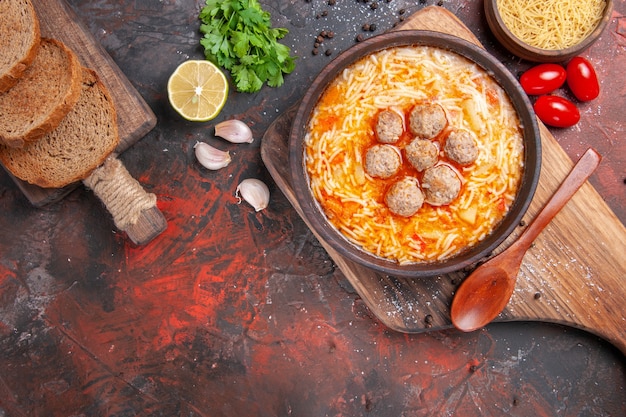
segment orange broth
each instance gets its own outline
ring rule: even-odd
[[[312,192],[330,222],[350,242],[375,255],[401,263],[420,263],[440,261],[453,256],[475,245],[489,235],[506,214],[515,198],[521,180],[524,153],[521,128],[517,114],[506,94],[496,81],[477,65],[454,53],[437,48],[424,46],[407,46],[385,49],[363,58],[346,69],[331,83],[319,100],[312,114],[305,140],[305,161]],[[385,193],[394,182],[406,175],[415,176],[421,183],[421,174],[411,167],[403,156],[403,164],[399,173],[386,180],[369,176],[364,169],[365,151],[378,141],[374,130],[377,114],[384,109],[393,109],[406,116],[413,105],[424,101],[438,102],[445,109],[449,127],[469,130],[476,136],[479,153],[478,159],[471,165],[464,167],[453,164],[440,152],[440,162],[452,165],[462,179],[461,193],[450,205],[436,207],[425,203],[415,215],[406,218],[391,213],[384,202]],[[401,149],[414,138],[407,131],[405,119],[405,132],[396,146]]]

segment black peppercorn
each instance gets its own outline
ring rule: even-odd
[[[335,5],[336,4],[336,0],[328,0],[327,4],[331,6]]]
[[[378,4],[377,2],[372,2],[374,3],[371,3],[370,7],[373,11],[374,10],[378,8]]]
[[[357,41],[355,42],[362,42],[364,40],[364,36],[362,34],[358,34],[360,35],[357,35],[355,40]]]
[[[319,53],[319,52],[318,48],[313,48],[312,53],[314,55],[318,55]]]
[[[370,32],[374,32],[376,29],[376,24],[372,23],[371,25],[370,23],[369,30]]]
[[[540,292],[536,292],[534,295],[534,299],[537,300],[541,298],[541,294]]]
[[[334,32],[332,31],[327,32],[327,35],[326,35],[329,39],[334,37]]]
[[[325,52],[325,53],[326,56],[330,56],[332,54],[332,50],[331,49],[327,49]]]
[[[365,31],[369,31],[370,29],[370,24],[366,23],[362,25],[362,30]]]

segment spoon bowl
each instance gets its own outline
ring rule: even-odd
[[[457,290],[451,303],[451,319],[453,324],[457,329],[468,332],[476,330],[486,325],[498,316],[506,306],[515,288],[518,273],[523,259],[526,252],[535,239],[565,205],[595,170],[600,163],[601,157],[596,151],[590,148],[586,152],[572,169],[566,178],[552,197],[527,228],[513,244],[499,254],[478,267],[467,277]]]
[[[458,301],[453,303],[451,314],[453,318],[453,323],[456,327],[465,331],[473,331],[483,326],[484,318],[497,316],[506,306],[515,288],[515,281],[509,278],[511,275],[504,269],[496,265],[484,267],[480,271],[480,277],[475,277],[465,285],[463,291],[472,294],[472,303],[463,305],[464,310],[459,313],[457,310],[461,304]]]

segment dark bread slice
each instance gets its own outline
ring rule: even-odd
[[[119,142],[117,116],[114,104],[106,88],[95,72],[89,69],[83,69],[82,90],[78,101],[57,128],[45,135],[40,139],[21,148],[13,148],[0,145],[0,162],[16,177],[44,188],[60,188],[85,178],[96,168],[101,165],[108,155],[114,151]]]
[[[81,65],[74,52],[58,40],[42,38],[38,52],[33,62],[24,73],[16,85],[0,95],[0,143],[13,147],[22,147],[26,143],[35,141],[57,126],[78,100],[81,89]]]
[[[0,0],[0,93],[7,91],[18,82],[24,72],[35,58],[40,42],[40,24],[33,6],[30,0]]]

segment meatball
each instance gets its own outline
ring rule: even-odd
[[[424,104],[418,104],[413,107],[409,116],[409,126],[412,133],[422,139],[431,139],[435,137],[444,130],[447,124],[447,118],[444,109],[439,104],[433,103],[426,103]]]
[[[394,143],[398,141],[404,130],[404,125],[402,116],[395,111],[387,110],[382,110],[378,116],[376,126],[376,133],[380,142],[385,143]]]
[[[415,138],[410,144],[405,147],[405,154],[408,161],[416,170],[420,172],[430,167],[435,165],[438,160],[439,149],[432,141],[423,139]]]
[[[449,159],[456,162],[461,165],[470,165],[478,158],[478,148],[475,139],[470,131],[454,129],[448,134],[445,141],[444,152]]]
[[[389,178],[398,172],[402,163],[400,153],[394,146],[385,144],[386,145],[375,145],[368,149],[365,159],[365,170],[371,177]]]
[[[450,204],[459,194],[461,186],[461,182],[455,171],[450,166],[441,164],[427,169],[424,173],[422,180],[422,186],[425,196],[425,201],[434,206],[438,206]]]
[[[404,178],[393,184],[390,188],[385,196],[385,201],[390,211],[398,215],[405,217],[409,217],[416,213],[422,206],[424,201],[424,196],[418,185],[418,179],[411,177],[404,177]]]

